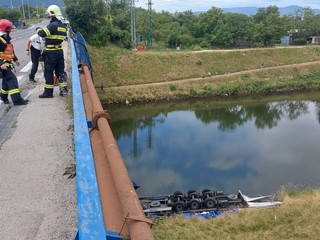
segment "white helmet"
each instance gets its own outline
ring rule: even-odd
[[[56,5],[51,5],[47,8],[46,13],[47,14],[49,15],[47,16],[53,17],[51,16],[59,17],[57,16],[62,16],[62,14],[60,8]]]

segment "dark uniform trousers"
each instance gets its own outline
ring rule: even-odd
[[[39,63],[39,59],[41,55],[41,50],[39,50],[37,49],[32,46],[30,47],[31,51],[31,56],[32,66],[31,71],[29,77],[30,79],[34,79],[35,77],[36,71],[37,73]]]
[[[62,49],[60,50],[45,50],[43,54],[44,62],[44,75],[46,83],[45,84],[45,92],[44,94],[48,95],[52,95],[53,94],[54,82],[54,73],[56,74],[59,84],[60,89],[60,93],[66,90],[66,85],[64,73],[65,64],[64,61],[64,54]]]
[[[9,93],[13,102],[16,102],[21,100],[20,90],[19,90],[17,77],[14,74],[11,68],[7,67],[7,70],[2,70],[3,76],[2,82],[1,97],[2,100],[7,100],[8,98]]]

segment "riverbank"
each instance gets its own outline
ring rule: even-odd
[[[222,216],[208,220],[204,220],[196,218],[188,219],[179,216],[172,218],[166,218],[158,222],[152,229],[155,239],[159,240],[172,239],[172,240],[179,239],[191,240],[196,239],[202,240],[217,239],[244,239],[248,240],[265,239],[272,240],[279,239],[318,239],[319,228],[318,223],[320,219],[320,215],[316,213],[320,210],[320,190],[311,190],[313,189],[304,190],[290,189],[278,197],[284,203],[279,207],[264,209],[248,209],[240,210],[234,213],[222,215]]]
[[[318,89],[320,85],[320,51],[318,45],[294,48],[270,48],[254,49],[196,52],[145,52],[139,53],[111,48],[89,48],[94,70],[94,79],[101,101],[107,104],[141,102],[202,97],[236,96],[241,95],[263,94],[310,89]]]

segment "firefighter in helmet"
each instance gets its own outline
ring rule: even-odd
[[[44,66],[44,71],[45,83],[44,90],[43,94],[39,95],[39,98],[53,98],[54,82],[54,73],[56,74],[59,84],[60,96],[66,95],[67,91],[67,85],[64,74],[65,63],[64,62],[64,54],[62,44],[67,35],[67,30],[65,26],[61,21],[63,18],[60,8],[56,5],[51,5],[47,8],[46,13],[51,20],[49,24],[46,28],[37,30],[38,36],[45,38],[45,47],[43,52]]]
[[[0,74],[2,78],[1,101],[5,104],[9,104],[8,95],[10,95],[14,105],[26,105],[28,102],[28,100],[25,100],[21,97],[17,77],[14,75],[13,68],[14,70],[13,61],[18,67],[20,64],[14,52],[13,46],[11,42],[11,38],[9,35],[12,30],[13,26],[9,20],[5,19],[0,19]]]

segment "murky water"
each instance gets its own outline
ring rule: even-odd
[[[140,196],[170,194],[178,190],[186,192],[190,189],[199,190],[203,188],[210,188],[232,194],[236,193],[239,189],[244,193],[250,195],[275,193],[282,186],[293,186],[311,187],[320,185],[320,97],[318,93],[313,93],[245,99],[206,99],[192,101],[157,103],[152,103],[141,105],[107,107],[112,119],[111,126],[131,178],[142,187],[136,191]]]

